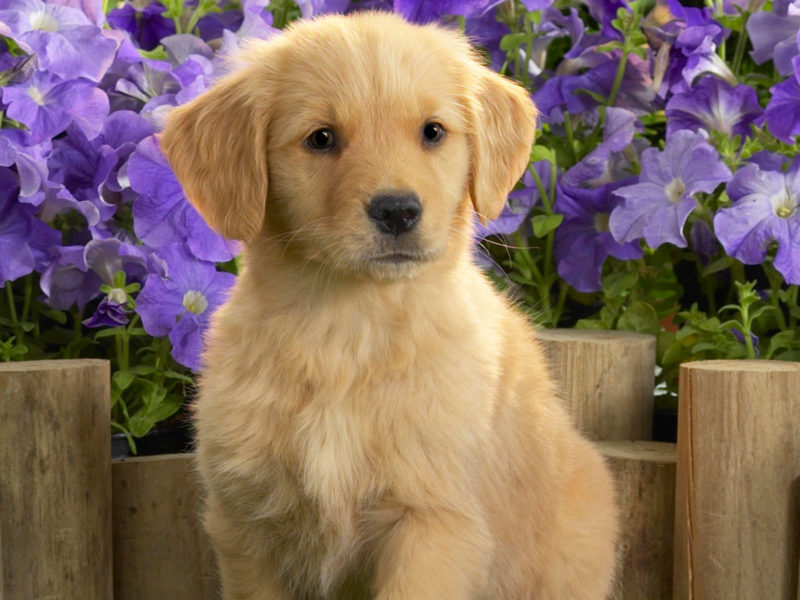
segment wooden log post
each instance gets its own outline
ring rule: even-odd
[[[110,433],[110,402],[109,363],[102,360],[56,360],[0,364],[0,563],[0,597],[9,600],[79,598],[83,600],[108,600],[112,593]]]
[[[675,470],[677,455],[676,445],[662,442],[610,441],[597,443],[598,448],[604,456],[616,480],[621,520],[621,533],[617,548],[618,568],[612,593],[609,600],[672,600]]]
[[[797,589],[798,544],[799,534],[793,485],[800,472],[800,363],[753,361],[706,361],[683,364],[680,373],[674,581],[675,600],[747,599],[795,600]]]
[[[215,600],[219,598],[215,561],[210,543],[200,524],[200,494],[191,454],[180,454],[115,460],[112,467],[113,477],[114,585],[114,600]]]
[[[653,336],[623,331],[550,329],[537,331],[537,337],[542,343],[550,364],[557,388],[578,426],[591,440],[652,440],[652,428],[656,342]]]

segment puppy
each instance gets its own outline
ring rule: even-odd
[[[191,201],[211,226],[226,237],[244,240],[244,268],[228,302],[215,314],[207,340],[196,415],[198,466],[208,494],[204,520],[217,554],[225,599],[270,600],[601,600],[607,596],[613,571],[616,522],[612,483],[600,456],[576,431],[558,401],[533,330],[471,260],[471,234],[475,211],[484,219],[495,218],[527,164],[534,133],[535,109],[524,90],[481,65],[461,35],[437,26],[413,26],[393,14],[365,13],[300,22],[274,41],[252,45],[243,56],[244,65],[172,115],[160,143]]]

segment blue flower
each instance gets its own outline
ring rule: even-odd
[[[704,131],[695,133],[688,130],[679,130],[669,139],[663,152],[650,148],[643,152],[641,160],[642,171],[638,183],[620,188],[614,193],[624,200],[611,214],[609,225],[614,238],[621,242],[628,242],[643,236],[650,247],[655,248],[664,243],[670,243],[683,248],[687,245],[683,232],[684,223],[697,204],[694,195],[699,192],[711,193],[720,183],[730,180],[730,170],[722,163],[717,152],[707,141],[707,136]]]
[[[183,244],[177,243],[162,248],[157,252],[167,265],[167,277],[163,278],[156,274],[151,274],[137,297],[136,311],[141,316],[144,329],[151,335],[157,337],[168,335],[173,347],[172,356],[180,363],[194,370],[199,370],[201,366],[202,335],[214,310],[223,303],[236,278],[233,274],[216,271],[213,263],[198,260],[189,254]]]
[[[800,208],[798,200],[800,196],[800,158],[796,158],[786,173],[779,171],[764,170],[755,164],[745,165],[736,172],[727,186],[727,192],[733,203],[730,207],[719,210],[714,219],[714,230],[727,254],[747,264],[760,264],[765,260],[767,251],[772,242],[777,243],[777,251],[773,263],[774,267],[782,273],[788,284],[800,284]]]
[[[610,256],[623,260],[637,259],[642,257],[642,250],[638,241],[622,243],[616,241],[609,231],[609,216],[619,203],[619,199],[613,195],[613,191],[631,180],[627,180],[606,184],[592,189],[558,185],[555,211],[564,215],[564,220],[555,232],[554,254],[556,259],[558,274],[579,292],[595,292],[601,290],[601,275],[604,262]]]

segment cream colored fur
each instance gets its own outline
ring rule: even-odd
[[[216,548],[226,600],[423,600],[603,600],[608,592],[613,571],[616,516],[611,480],[599,454],[574,428],[558,401],[533,329],[473,264],[470,251],[473,214],[494,218],[527,164],[536,112],[525,91],[477,63],[463,37],[442,28],[413,26],[390,14],[369,13],[304,22],[273,41],[252,45],[242,56],[243,65],[211,90],[173,113],[161,144],[193,204],[218,232],[245,240],[244,267],[229,301],[213,316],[196,407],[199,469],[207,491],[206,525]],[[414,191],[423,206],[419,226],[399,238],[380,233],[365,212],[371,196],[386,190]],[[319,153],[303,143],[319,127],[332,127],[339,143],[334,152]],[[436,147],[423,144],[421,130],[428,122],[440,122],[448,133]],[[419,260],[397,264],[377,258],[398,250],[415,253]]]

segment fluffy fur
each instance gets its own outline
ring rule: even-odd
[[[607,596],[613,569],[616,519],[611,479],[598,453],[575,429],[557,399],[532,327],[492,286],[470,258],[473,214],[494,218],[528,162],[536,111],[524,90],[479,64],[462,36],[437,26],[413,26],[390,14],[366,13],[355,16],[332,16],[298,24],[279,38],[249,46],[238,69],[191,103],[174,111],[160,142],[193,204],[217,232],[244,241],[244,268],[228,302],[213,316],[196,408],[198,466],[207,491],[205,524],[217,552],[225,600],[422,600],[601,600]],[[372,196],[387,191],[416,192],[423,211],[417,228],[399,237],[380,233],[365,211]],[[304,140],[323,126],[335,131],[337,146],[327,153],[311,149]],[[422,129],[429,122],[442,123],[447,134],[436,146],[423,142]]]

